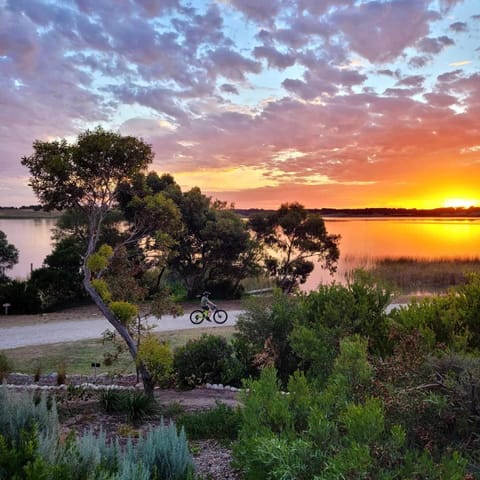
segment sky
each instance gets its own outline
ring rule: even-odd
[[[32,142],[65,138],[73,143],[80,132],[100,126],[127,135],[136,135],[152,145],[156,156],[150,170],[172,174],[184,191],[198,185],[202,192],[241,208],[277,208],[281,203],[297,201],[309,208],[411,207],[416,208],[480,205],[480,2],[476,0],[103,0],[0,0],[0,206],[18,206],[38,203],[28,184],[28,170],[20,164],[22,157],[32,154]]]

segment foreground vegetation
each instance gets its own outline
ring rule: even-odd
[[[87,294],[116,331],[105,339],[104,363],[120,369],[126,353],[143,380],[144,392],[102,392],[99,405],[109,414],[123,412],[132,424],[151,412],[154,386],[191,389],[209,382],[245,386],[242,411],[234,412],[219,406],[216,411],[176,418],[176,425],[161,425],[124,446],[93,433],[62,436],[58,427],[55,399],[28,395],[15,397],[2,388],[0,402],[0,478],[37,479],[189,479],[195,475],[182,424],[190,437],[217,435],[221,430],[233,443],[234,458],[246,479],[299,480],[376,479],[384,480],[471,479],[480,471],[478,428],[480,424],[480,357],[480,276],[471,274],[466,282],[441,297],[432,297],[386,314],[393,293],[383,284],[380,263],[372,273],[356,272],[346,285],[324,285],[306,295],[298,292],[313,268],[312,257],[334,272],[338,255],[338,237],[327,233],[321,216],[309,214],[299,203],[285,204],[274,212],[253,214],[247,226],[227,205],[204,196],[197,187],[184,193],[171,176],[145,172],[153,157],[151,147],[141,140],[98,129],[81,133],[76,143],[35,141],[34,154],[21,161],[31,172],[31,186],[44,207],[66,209],[57,229],[55,249],[27,282],[14,282],[2,275],[0,297],[29,312],[59,307],[59,299],[67,303]],[[280,288],[269,298],[250,299],[231,339],[207,333],[176,346],[151,334],[145,322],[147,315],[177,311],[172,296],[182,291],[190,298],[206,288],[228,295],[241,295],[241,280],[263,273]],[[2,236],[4,270],[16,261],[16,250]],[[0,379],[13,367],[10,357],[0,352]],[[84,355],[94,355],[95,346],[87,345]],[[66,380],[64,364],[56,379]]]
[[[246,311],[230,341],[216,335],[203,335],[178,346],[173,352],[171,382],[182,388],[191,388],[199,384],[244,382],[243,408],[237,412],[222,405],[214,411],[187,415],[179,411],[174,417],[177,427],[185,426],[187,438],[227,438],[231,441],[236,464],[246,479],[341,479],[453,479],[464,480],[477,478],[480,467],[478,428],[480,424],[480,359],[477,354],[480,341],[480,277],[473,275],[466,284],[440,297],[431,297],[385,314],[385,307],[391,299],[390,291],[362,273],[347,285],[328,285],[306,295],[290,296],[277,291],[273,298],[251,299],[246,305]],[[22,442],[6,439],[6,458],[20,458],[20,471],[27,472],[35,462],[43,463],[46,454],[36,440],[29,443],[33,457],[24,456]],[[113,399],[110,394],[103,399],[106,405],[139,410],[148,408],[142,399]],[[154,355],[144,359],[155,372]],[[105,478],[117,478],[118,471],[109,473]],[[61,478],[49,473],[43,478]],[[43,428],[40,424],[37,431],[39,438]],[[165,364],[163,352],[158,358]],[[63,440],[58,448],[66,448]],[[160,375],[159,384],[166,379]]]

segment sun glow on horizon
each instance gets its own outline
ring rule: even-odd
[[[444,201],[443,206],[449,208],[466,208],[473,207],[479,205],[479,201],[477,200],[468,199],[464,198],[449,198]]]

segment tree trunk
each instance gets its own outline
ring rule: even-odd
[[[134,361],[137,363],[137,359],[138,349],[133,339],[130,335],[127,329],[116,317],[90,283],[90,273],[86,267],[83,283],[86,290],[89,295],[108,321],[115,329],[125,342]],[[145,394],[152,396],[153,395],[154,383],[150,373],[141,361],[138,365],[138,370],[140,374],[144,388]]]

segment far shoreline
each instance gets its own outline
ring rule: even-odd
[[[0,207],[0,219],[51,219],[60,218],[63,212],[56,210],[50,211],[46,211],[41,209],[20,207],[19,208],[5,207]]]
[[[466,208],[458,207],[448,207],[428,209],[404,208],[373,207],[365,208],[306,208],[307,212],[314,214],[318,214],[324,218],[329,219],[355,218],[372,219],[431,218],[443,219],[454,218],[475,219],[480,218],[480,207],[475,207]],[[63,212],[58,210],[46,211],[39,206],[33,204],[32,206],[12,207],[0,207],[0,219],[43,219],[41,218],[53,219],[61,217]],[[260,213],[272,213],[276,210],[256,208],[234,208],[233,210],[242,217],[247,219],[253,215]]]

